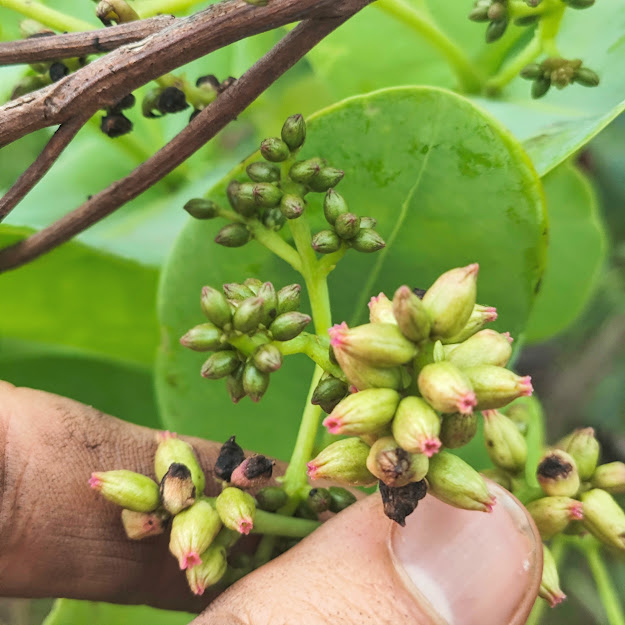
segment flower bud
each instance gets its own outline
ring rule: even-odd
[[[270,379],[269,373],[262,372],[251,362],[247,362],[244,368],[242,378],[243,389],[253,402],[258,402],[265,393],[268,387]]]
[[[512,354],[511,344],[512,340],[508,333],[501,334],[495,331],[487,329],[478,332],[459,345],[446,345],[444,349],[446,358],[460,368],[465,368],[480,365],[490,365],[504,367],[508,362]]]
[[[481,475],[463,460],[449,452],[442,451],[431,458],[427,478],[430,493],[442,501],[458,508],[487,512],[491,512],[495,503],[495,497],[489,493],[485,482]]]
[[[242,377],[243,375],[244,366],[242,363],[235,371],[227,376],[226,383],[227,391],[232,402],[236,404],[247,395],[243,387]]]
[[[244,280],[243,285],[249,288],[254,296],[258,295],[259,291],[263,284],[263,283],[259,278],[249,277]]]
[[[515,424],[507,417],[497,410],[487,410],[482,412],[484,419],[484,436],[487,452],[493,463],[497,466],[512,473],[517,473],[524,469],[527,458],[527,443]]]
[[[170,514],[175,515],[189,507],[195,502],[196,496],[196,489],[193,483],[190,470],[186,465],[179,463],[172,463],[160,483],[160,494],[163,506]]]
[[[155,474],[159,482],[162,481],[173,463],[183,464],[189,470],[193,484],[196,489],[196,495],[199,496],[204,493],[205,483],[205,477],[193,448],[189,443],[178,438],[176,434],[171,432],[158,432],[157,437],[158,445],[155,453],[154,462]]]
[[[469,380],[465,373],[451,363],[444,361],[427,365],[419,373],[417,381],[420,393],[434,409],[444,413],[452,413],[471,414],[477,402],[476,396]]]
[[[232,223],[225,226],[220,230],[215,238],[215,242],[220,245],[233,248],[242,246],[249,242],[251,236],[246,226],[240,223]]]
[[[173,517],[169,547],[170,552],[177,558],[180,569],[183,570],[197,566],[201,563],[200,555],[209,547],[222,527],[220,516],[207,499],[199,499],[190,507]]]
[[[203,220],[215,218],[219,213],[219,207],[215,202],[202,198],[195,198],[188,201],[183,208],[194,218]]]
[[[332,230],[321,230],[312,237],[311,245],[316,252],[323,254],[332,253],[340,249],[342,242],[339,236]]]
[[[246,171],[250,179],[256,182],[278,182],[280,179],[280,170],[278,166],[264,161],[257,161],[247,166]]]
[[[442,343],[447,344],[453,344],[462,343],[481,329],[487,323],[497,320],[497,312],[495,307],[488,307],[476,304],[473,309],[472,313],[464,327],[459,333],[453,336],[445,338],[441,338]]]
[[[192,592],[196,595],[200,596],[205,592],[206,588],[216,584],[224,575],[227,569],[226,549],[220,545],[211,545],[200,555],[200,563],[186,570],[186,575],[189,586]]]
[[[507,16],[504,16],[503,18],[496,21],[491,21],[488,26],[486,32],[485,37],[486,43],[491,43],[501,38],[505,32],[507,28],[509,22]]]
[[[256,508],[254,498],[250,494],[243,491],[238,488],[230,487],[226,487],[217,498],[216,503],[216,509],[224,524],[228,528],[246,535],[252,530],[256,512]]]
[[[468,16],[471,21],[480,22],[485,22],[489,21],[488,12],[488,6],[475,6],[471,11]]]
[[[582,85],[588,87],[593,87],[598,86],[600,82],[600,78],[594,71],[586,67],[582,67],[577,69],[573,78],[574,82]]]
[[[343,197],[332,188],[330,188],[326,193],[323,206],[325,219],[330,225],[334,225],[338,217],[348,212],[348,207],[346,202]]]
[[[492,365],[479,365],[462,369],[470,381],[477,398],[477,409],[483,410],[503,407],[518,397],[531,395],[533,391],[530,375],[522,377],[504,368]]]
[[[287,219],[295,219],[301,216],[305,210],[306,204],[305,200],[298,195],[292,194],[286,194],[282,196],[280,204],[280,209],[283,215]]]
[[[158,485],[147,476],[127,470],[114,470],[103,472],[96,472],[92,473],[88,483],[91,488],[97,491],[108,500],[124,508],[138,512],[151,512],[159,506],[160,502]]]
[[[223,345],[222,340],[224,336],[223,332],[212,323],[205,323],[194,327],[190,330],[180,339],[180,343],[184,346],[195,351],[214,351],[220,349]]]
[[[475,305],[477,277],[479,265],[475,263],[464,267],[453,269],[442,274],[427,291],[423,297],[422,302],[431,320],[431,333],[434,338],[442,338],[454,336],[460,332],[468,322]]]
[[[364,390],[348,396],[341,401],[323,422],[323,424],[331,434],[359,435],[379,431],[392,420],[400,400],[400,394],[395,390],[383,388],[373,388]]]
[[[251,333],[257,330],[263,316],[265,301],[260,297],[253,297],[243,300],[238,306],[233,315],[233,327],[240,332],[245,333]]]
[[[539,596],[548,601],[550,607],[554,607],[566,599],[566,595],[562,591],[560,587],[557,567],[553,556],[548,548],[543,543],[543,569],[541,582],[539,590]]]
[[[489,20],[494,21],[500,20],[506,16],[507,8],[502,2],[494,1],[488,9],[488,16]]]
[[[537,79],[532,83],[531,94],[532,98],[536,99],[540,98],[546,94],[549,90],[551,85],[551,79],[546,76]]]
[[[469,443],[476,434],[478,426],[478,421],[476,413],[466,414],[454,413],[445,415],[442,418],[439,437],[442,444],[447,448],[454,449],[461,447]]]
[[[269,343],[261,346],[254,354],[253,361],[254,366],[260,371],[264,373],[271,373],[278,370],[282,365],[283,358],[281,353],[277,347],[273,344]]]
[[[571,497],[575,496],[579,490],[580,482],[578,471],[573,457],[561,450],[556,449],[546,453],[541,459],[537,468],[537,478],[540,485],[543,490],[547,495]]]
[[[292,152],[300,148],[304,143],[306,136],[306,125],[303,116],[299,114],[288,117],[283,126],[281,132],[282,139],[287,145]]]
[[[404,337],[397,325],[382,323],[369,323],[349,329],[346,324],[336,325],[329,329],[330,341],[335,353],[342,352],[353,358],[364,361],[372,365],[380,367],[392,367],[407,363],[417,354],[417,348],[413,343]]]
[[[330,491],[325,488],[312,488],[309,492],[307,502],[313,511],[318,514],[329,510],[331,501]]]
[[[378,367],[368,364],[364,361],[353,357],[341,350],[336,351],[330,346],[331,354],[335,356],[337,361],[346,377],[347,381],[357,389],[362,390],[370,388],[385,388],[402,389],[407,387],[411,381],[404,367]]]
[[[521,399],[514,402],[506,408],[505,415],[514,422],[520,433],[524,436],[527,434],[531,417],[531,410],[527,400]]]
[[[592,427],[577,429],[563,441],[563,444],[556,445],[565,451],[574,458],[578,471],[580,479],[584,481],[590,480],[594,473],[598,462],[600,451],[600,447]]]
[[[334,187],[341,181],[345,174],[344,171],[334,168],[325,166],[321,168],[318,172],[308,183],[312,190],[318,192],[325,192],[330,188]]]
[[[520,76],[525,79],[530,80],[534,80],[543,77],[544,71],[540,64],[536,63],[530,63],[522,68],[520,72]]]
[[[598,466],[591,479],[591,482],[594,487],[602,489],[610,493],[615,494],[625,493],[625,463],[617,461]]]
[[[244,460],[232,473],[230,480],[233,486],[247,490],[261,487],[271,479],[275,461],[268,458],[263,455],[255,455]]]
[[[298,284],[292,284],[284,287],[277,292],[277,311],[278,315],[288,312],[296,311],[299,308],[301,295],[301,286]]]
[[[279,314],[269,327],[269,330],[276,341],[287,341],[292,339],[299,335],[311,320],[311,316],[295,311]]]
[[[279,205],[282,197],[282,192],[275,184],[266,182],[260,182],[252,185],[253,200],[255,205],[261,208],[272,208]]]
[[[423,399],[413,396],[409,396],[401,399],[392,423],[392,430],[394,438],[403,449],[415,454],[422,454],[429,458],[440,449],[441,443],[439,439],[440,427],[440,417]]]
[[[312,395],[311,402],[314,405],[320,405],[323,410],[327,413],[331,413],[340,401],[344,398],[348,391],[347,384],[339,379],[326,372],[324,372],[317,385]]]
[[[361,228],[354,238],[350,239],[349,243],[352,248],[361,253],[372,253],[384,248],[386,244],[383,238],[374,230]]]
[[[584,518],[584,511],[583,504],[579,501],[568,497],[558,496],[546,497],[528,503],[526,507],[534,520],[543,540],[548,540],[557,534],[565,530],[570,521],[581,520]]]
[[[314,158],[304,161],[296,162],[290,169],[289,176],[293,181],[302,184],[306,184],[312,180],[320,171],[324,161],[318,158]]]
[[[213,353],[204,363],[201,370],[201,376],[210,379],[220,379],[234,373],[241,363],[236,351],[229,350],[227,351],[221,351]]]
[[[141,540],[145,538],[162,534],[164,532],[167,519],[169,518],[167,514],[161,511],[149,512],[138,512],[127,509],[123,509],[121,513],[122,524],[128,538],[132,540]]]
[[[367,460],[367,467],[371,473],[390,487],[400,487],[412,482],[417,482],[423,479],[428,471],[429,464],[428,457],[423,454],[412,454],[403,449],[392,436],[379,438],[371,447]]]
[[[257,508],[270,512],[275,512],[287,503],[288,497],[286,493],[282,488],[274,486],[267,486],[269,487],[262,488],[256,495]]]
[[[373,228],[377,227],[377,221],[375,218],[366,216],[362,216],[360,219],[360,225],[361,229],[373,229]]]
[[[235,436],[231,436],[222,446],[219,455],[215,464],[214,470],[215,476],[219,479],[226,481],[230,481],[233,472],[244,460],[244,451],[236,442]]]
[[[369,312],[369,318],[371,323],[388,323],[397,325],[397,322],[393,313],[393,304],[382,291],[379,295],[371,297],[371,298],[368,304]]]
[[[222,328],[230,322],[232,314],[226,297],[218,290],[208,286],[203,286],[201,293],[201,307],[204,314],[209,320],[218,327]]]
[[[593,489],[582,494],[581,499],[584,506],[584,527],[599,540],[604,543],[625,551],[625,512],[610,494],[600,489]]]
[[[596,0],[563,0],[568,7],[575,9],[584,9],[593,6]]]
[[[261,154],[267,161],[274,162],[281,162],[285,160],[289,157],[290,153],[289,147],[285,142],[278,138],[267,138],[261,142],[260,149]]]
[[[375,483],[375,477],[367,470],[366,461],[371,448],[358,438],[348,438],[334,442],[325,448],[312,460],[307,465],[307,474],[310,479],[328,479],[347,486],[363,486]]]
[[[360,230],[360,218],[353,213],[347,212],[338,216],[334,224],[335,230],[341,239],[353,239]]]
[[[330,502],[329,507],[330,511],[336,513],[340,512],[356,502],[356,498],[353,493],[344,488],[335,486],[330,486],[328,490],[330,494]]]
[[[399,327],[403,334],[412,341],[419,343],[428,337],[430,332],[430,320],[427,312],[421,300],[412,291],[408,286],[402,286],[397,289],[394,295],[392,304],[394,316]]]
[[[307,499],[299,502],[295,511],[294,516],[298,518],[311,520],[316,521],[319,519],[318,514],[313,508]]]

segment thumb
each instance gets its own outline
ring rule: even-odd
[[[241,580],[217,599],[192,625],[326,625],[330,623],[345,625],[521,625],[525,622],[537,595],[542,573],[542,549],[536,528],[522,505],[506,491],[491,482],[489,488],[499,501],[491,514],[462,510],[447,505],[430,496],[424,499],[402,528],[384,516],[379,495],[374,495],[355,504],[329,521],[291,550]]]

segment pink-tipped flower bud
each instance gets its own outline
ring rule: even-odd
[[[423,479],[428,472],[429,462],[428,457],[423,454],[412,454],[401,448],[393,436],[380,438],[372,446],[366,462],[369,471],[389,487],[400,487],[412,482],[417,482]]]
[[[572,456],[562,450],[554,449],[543,455],[539,462],[537,469],[537,478],[540,485],[543,490],[547,495],[556,496],[574,497],[578,493],[580,486],[580,479],[576,464]]]
[[[625,512],[611,495],[602,489],[593,489],[582,494],[581,499],[584,506],[584,527],[600,541],[625,552]]]
[[[217,326],[211,323],[205,323],[194,327],[187,332],[179,341],[183,346],[195,351],[214,351],[220,349],[223,344],[225,335]]]
[[[600,447],[592,427],[577,429],[556,445],[571,455],[575,460],[581,481],[585,481],[590,480],[594,473],[599,459],[600,451]]]
[[[103,472],[96,472],[92,473],[88,483],[91,488],[97,491],[108,500],[124,508],[138,512],[152,512],[160,505],[159,486],[147,476],[127,470],[114,470]]]
[[[543,540],[548,540],[557,534],[564,531],[571,521],[581,521],[584,517],[583,505],[580,501],[568,497],[556,496],[545,497],[531,502],[526,506],[535,522],[538,529]]]
[[[345,324],[332,327],[329,331],[332,346],[336,355],[342,352],[351,357],[377,367],[393,367],[407,363],[417,354],[417,348],[413,343],[404,337],[397,325],[385,323],[372,323],[350,328]]]
[[[427,312],[425,306],[419,297],[413,293],[412,289],[405,285],[398,288],[394,295],[392,304],[394,316],[400,329],[405,336],[412,341],[419,343],[427,338],[430,333],[431,323]]]
[[[615,494],[625,493],[625,463],[617,461],[598,466],[591,479],[593,487],[602,489],[610,493]]]
[[[201,496],[204,492],[205,484],[205,477],[193,448],[189,443],[178,438],[175,433],[167,432],[162,432],[157,434],[157,439],[158,445],[155,454],[154,463],[155,473],[159,483],[169,470],[170,466],[175,463],[185,465],[190,471],[192,482],[195,487],[197,496]]]
[[[439,437],[441,423],[438,415],[423,399],[413,396],[408,396],[400,401],[392,423],[392,430],[394,438],[401,447],[412,454],[422,454],[429,458],[440,450],[441,444]]]
[[[169,550],[177,558],[181,571],[201,564],[200,556],[211,544],[222,527],[220,516],[207,499],[199,499],[190,507],[182,511],[173,518],[169,546]]]
[[[369,318],[371,323],[381,323],[398,324],[393,313],[393,304],[382,291],[379,295],[371,297],[371,298],[368,304],[369,312]]]
[[[166,523],[170,515],[161,511],[149,512],[140,512],[124,509],[121,513],[122,524],[128,538],[132,540],[141,540],[145,538],[162,534],[164,532]]]
[[[196,595],[201,596],[207,588],[214,585],[221,580],[227,569],[227,560],[225,548],[221,545],[213,544],[200,555],[200,563],[186,570],[186,575],[188,584],[192,592]]]
[[[512,353],[511,342],[508,333],[501,334],[493,330],[486,329],[478,332],[460,344],[449,344],[444,346],[445,357],[452,363],[461,368],[465,368],[480,365],[493,365],[503,367],[508,363]]]
[[[464,372],[450,362],[443,361],[427,365],[420,372],[417,381],[420,393],[434,409],[444,413],[450,413],[471,414],[477,403],[476,395],[469,379]]]
[[[464,328],[470,317],[475,305],[477,278],[479,265],[475,263],[464,267],[453,269],[442,274],[426,292],[422,301],[431,321],[431,334],[433,338],[442,338],[454,336]]]
[[[246,459],[239,465],[232,472],[230,481],[232,485],[242,489],[247,489],[260,488],[266,485],[272,477],[273,467],[276,462],[262,455],[256,455]]]
[[[485,324],[497,320],[497,313],[496,308],[476,304],[464,328],[456,335],[440,339],[445,344],[449,344],[462,343],[477,332],[483,328]]]
[[[343,434],[356,436],[379,431],[392,420],[400,400],[400,395],[396,390],[376,388],[364,390],[346,397],[340,401],[328,417],[322,422],[331,434]]]
[[[566,599],[566,595],[562,591],[560,587],[559,578],[556,563],[549,549],[543,543],[543,572],[539,592],[539,596],[546,600],[552,608]]]
[[[440,435],[439,435],[441,443],[447,448],[454,449],[461,447],[467,444],[472,440],[476,433],[478,428],[478,419],[475,413],[469,414],[451,413],[443,416],[441,422]]]
[[[495,499],[488,491],[486,483],[480,474],[464,461],[450,452],[442,451],[430,458],[427,478],[430,493],[442,501],[458,508],[487,512],[491,512],[495,503]]]
[[[522,377],[505,368],[492,365],[480,365],[462,369],[469,379],[477,397],[477,409],[482,410],[501,408],[517,398],[531,395],[533,391],[530,375]]]
[[[226,487],[217,498],[216,503],[217,511],[223,523],[226,527],[239,533],[247,535],[253,528],[256,511],[255,499],[251,495],[235,487]]]
[[[190,471],[186,465],[178,463],[172,463],[167,472],[161,481],[160,488],[160,493],[163,506],[170,514],[175,515],[184,509],[188,508],[194,503],[196,496],[196,489],[193,483]]]
[[[375,483],[376,479],[367,468],[366,463],[370,450],[369,446],[358,438],[347,438],[335,442],[326,447],[313,459],[307,463],[307,474],[310,479],[328,479],[345,486],[366,486]]]
[[[484,423],[484,436],[487,452],[492,461],[496,466],[512,473],[517,473],[524,470],[528,452],[527,443],[515,424],[507,417],[497,410],[483,411]]]

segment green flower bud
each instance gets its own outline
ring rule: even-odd
[[[412,482],[417,482],[423,479],[428,471],[429,464],[428,457],[423,454],[412,454],[401,448],[391,435],[378,440],[372,445],[367,460],[367,467],[371,473],[390,487],[400,487]]]
[[[243,371],[242,380],[243,388],[245,392],[250,398],[255,403],[259,401],[265,393],[269,385],[270,378],[269,374],[258,369],[252,362],[248,362],[245,366]]]
[[[450,337],[459,333],[468,322],[475,305],[477,277],[479,265],[475,263],[464,267],[453,269],[442,274],[426,292],[422,300],[424,306],[432,320],[431,333],[434,338],[441,338]]]
[[[575,73],[573,80],[577,83],[587,87],[594,87],[599,85],[600,81],[599,75],[590,69],[585,67],[580,67]]]
[[[295,311],[279,314],[270,326],[269,330],[276,341],[287,341],[292,339],[299,335],[311,320],[311,316]]]
[[[384,248],[386,244],[383,238],[373,229],[365,229],[361,228],[354,238],[350,239],[350,246],[357,251],[363,253],[372,253]]]
[[[353,239],[360,230],[360,218],[353,213],[348,212],[342,214],[337,217],[334,224],[336,233],[343,239]]]
[[[194,327],[190,330],[180,339],[180,343],[184,346],[195,351],[215,351],[221,348],[223,344],[222,340],[224,336],[223,332],[212,323],[205,323]]]
[[[505,412],[506,416],[514,422],[520,433],[524,436],[527,434],[531,417],[531,412],[527,401],[522,399],[514,402],[506,408]]]
[[[263,284],[261,280],[257,278],[249,277],[244,280],[243,285],[247,287],[254,295],[258,295],[259,291]]]
[[[201,373],[202,377],[210,379],[220,379],[234,373],[240,364],[240,360],[236,352],[232,350],[216,352],[209,357],[202,366]]]
[[[554,536],[564,531],[568,525],[570,521],[581,520],[584,518],[583,504],[579,501],[568,497],[558,496],[546,497],[528,503],[526,507],[534,520],[543,540],[548,540]]]
[[[160,496],[164,507],[170,514],[175,515],[181,511],[189,507],[195,502],[196,496],[196,490],[192,480],[191,473],[189,469],[186,465],[178,463],[172,463],[160,483]]]
[[[487,28],[485,36],[486,43],[491,43],[501,38],[505,32],[507,28],[509,22],[506,16],[496,21],[490,22]]]
[[[243,386],[242,376],[243,376],[244,365],[241,364],[234,372],[227,376],[226,385],[227,391],[232,402],[236,404],[247,395]]]
[[[530,80],[534,80],[542,78],[544,75],[544,71],[541,65],[537,63],[531,63],[522,68],[520,72],[520,76],[525,79]]]
[[[257,215],[259,205],[256,200],[255,188],[256,184],[266,184],[273,186],[271,183],[242,183],[238,185],[236,192],[236,199],[234,208],[236,212],[246,217],[252,217]]]
[[[158,446],[155,453],[154,462],[155,474],[159,482],[163,479],[169,470],[172,464],[177,463],[185,465],[189,469],[198,497],[204,493],[205,483],[205,477],[193,448],[189,443],[178,438],[176,434],[168,431],[157,433]]]
[[[264,211],[261,217],[261,223],[267,228],[274,231],[279,231],[284,225],[286,220],[279,207],[275,207]]]
[[[515,424],[506,416],[496,410],[487,410],[482,412],[484,417],[484,436],[487,452],[490,458],[495,465],[512,473],[517,473],[524,469],[527,458],[527,443]]]
[[[442,444],[447,448],[454,449],[461,447],[469,443],[477,433],[478,421],[476,413],[467,414],[454,413],[452,414],[444,415],[442,419],[439,438]]]
[[[488,12],[488,6],[479,6],[473,8],[471,12],[469,13],[468,17],[471,21],[480,22],[485,22],[489,21]]]
[[[596,0],[563,0],[568,7],[575,9],[584,9],[593,6]]]
[[[237,208],[238,202],[238,198],[237,194],[240,184],[237,180],[232,180],[228,185],[226,190],[226,194],[229,202],[231,206],[234,210],[238,212]]]
[[[441,421],[438,415],[423,399],[413,396],[408,396],[401,400],[392,423],[392,430],[394,438],[402,448],[412,453],[424,455],[430,457],[439,451],[441,444],[439,437]]]
[[[285,142],[278,138],[267,138],[261,142],[260,149],[261,154],[267,161],[274,162],[281,162],[285,160],[289,157],[290,153],[289,147]]]
[[[394,317],[402,333],[412,341],[419,343],[429,336],[431,324],[428,314],[423,303],[412,291],[409,287],[404,285],[398,288],[394,295],[392,304]]]
[[[483,410],[503,407],[515,399],[522,396],[531,396],[533,389],[530,376],[521,377],[504,368],[492,365],[480,365],[462,369],[469,379],[477,398],[477,410]]]
[[[500,20],[506,16],[507,11],[506,7],[504,3],[495,1],[490,6],[488,9],[488,18],[492,21],[496,21]]]
[[[625,512],[610,494],[600,489],[593,489],[581,495],[581,500],[584,507],[584,515],[583,526],[594,536],[603,543],[625,551]]]
[[[335,352],[331,346],[331,353],[335,355],[337,360],[349,383],[357,389],[361,390],[371,388],[383,388],[402,389],[407,387],[410,383],[410,378],[404,367],[378,367],[368,364],[364,361],[353,357],[343,351]]]
[[[245,300],[245,299],[254,297],[257,294],[245,284],[228,283],[223,285],[223,290],[226,297],[230,300],[235,302],[239,302]]]
[[[562,441],[555,446],[569,453],[574,458],[579,474],[581,480],[584,481],[590,480],[594,473],[599,459],[600,447],[592,427],[577,429]]]
[[[342,242],[339,236],[332,230],[322,230],[315,234],[312,238],[311,244],[314,250],[319,253],[324,254],[332,253],[340,249]]]
[[[306,204],[305,200],[299,196],[294,194],[286,194],[281,198],[280,209],[283,215],[287,219],[295,219],[301,216],[305,210]]]
[[[326,193],[323,206],[325,218],[329,224],[334,225],[338,217],[348,212],[348,207],[346,202],[343,197],[332,188],[330,188]]]
[[[537,478],[540,485],[546,495],[572,497],[578,493],[580,486],[580,481],[578,471],[573,457],[561,450],[556,449],[546,453],[541,459],[537,468]]]
[[[257,294],[264,301],[261,322],[263,325],[268,326],[276,317],[278,313],[277,312],[278,303],[277,294],[274,285],[270,282],[265,282],[260,287]]]
[[[243,333],[251,333],[257,330],[263,316],[265,301],[260,297],[253,297],[243,300],[238,306],[233,315],[233,328]]]
[[[277,311],[278,315],[288,312],[297,311],[300,305],[301,291],[301,286],[298,284],[292,284],[284,287],[277,292]]]
[[[545,95],[549,90],[551,85],[551,80],[548,76],[543,76],[542,78],[538,78],[532,83],[531,94],[531,98],[538,99]]]
[[[340,401],[344,398],[348,391],[347,384],[341,380],[325,372],[320,379],[312,395],[311,402],[314,405],[320,405],[326,413],[331,413]]]
[[[489,493],[485,482],[481,475],[460,458],[448,452],[442,451],[430,458],[429,470],[427,476],[430,493],[442,501],[458,508],[487,512],[491,512],[495,503],[495,497]]]
[[[261,372],[266,373],[271,373],[278,370],[282,365],[283,359],[280,350],[273,344],[270,343],[260,346],[254,354],[253,359],[254,366]]]
[[[151,512],[140,512],[124,509],[121,513],[122,524],[128,538],[132,540],[141,540],[145,538],[162,534],[165,530],[165,526],[169,516],[165,513],[161,511]]]
[[[593,487],[599,488],[613,494],[625,493],[625,463],[617,461],[602,465],[597,467],[591,479]]]
[[[188,201],[183,208],[193,217],[197,219],[211,219],[217,217],[219,213],[219,206],[213,201],[202,198],[195,198]]]
[[[493,330],[486,329],[480,331],[460,344],[449,344],[444,347],[445,358],[460,368],[465,368],[480,365],[491,365],[503,367],[507,364],[512,354],[512,339],[508,333],[501,334]]]
[[[275,184],[267,182],[260,182],[252,185],[253,200],[256,206],[263,208],[271,208],[279,205],[282,197],[282,192]]]
[[[334,168],[325,166],[321,168],[319,171],[308,183],[312,190],[318,192],[325,192],[330,188],[334,187],[341,181],[345,174],[344,171]]]
[[[364,390],[348,396],[341,400],[328,417],[322,422],[331,434],[361,435],[378,431],[391,422],[400,400],[400,396],[397,391],[390,389],[373,388]]]
[[[215,238],[215,242],[226,247],[240,247],[249,242],[251,235],[246,226],[240,223],[232,223],[222,227]]]
[[[204,286],[201,292],[201,307],[204,314],[212,323],[221,328],[230,322],[232,314],[230,307],[226,298],[220,291],[208,286]]]
[[[147,476],[127,470],[114,470],[103,472],[96,472],[92,473],[88,483],[91,488],[97,491],[108,500],[124,508],[138,512],[152,512],[159,506],[160,502],[158,485]]]
[[[417,382],[420,393],[434,409],[444,413],[452,413],[471,414],[476,404],[477,400],[469,379],[464,372],[451,363],[444,361],[427,365],[422,369],[418,376]]]
[[[328,479],[347,486],[364,486],[373,484],[376,480],[367,468],[366,463],[370,447],[358,438],[348,438],[334,442],[325,448],[312,460],[307,465],[307,474],[310,479]]]
[[[369,313],[369,318],[371,323],[388,323],[398,325],[394,315],[392,302],[387,298],[385,294],[381,292],[378,296],[373,296],[368,303]]]
[[[295,511],[294,515],[295,517],[305,519],[317,521],[318,519],[318,514],[313,508],[310,504],[308,500],[302,500],[298,505]]]
[[[280,170],[278,166],[264,161],[257,161],[247,166],[246,171],[250,179],[255,182],[263,182],[268,183],[280,181]]]
[[[200,555],[200,564],[186,570],[186,575],[189,586],[192,592],[196,595],[201,596],[207,588],[214,585],[222,579],[228,567],[225,547],[218,545],[212,545]]]
[[[539,590],[539,596],[546,600],[552,608],[566,599],[566,595],[562,591],[560,587],[559,578],[556,563],[549,549],[543,543],[543,569],[541,583]]]
[[[509,475],[505,472],[498,468],[491,468],[480,471],[480,473],[485,477],[498,484],[507,490],[512,490],[512,481]]]
[[[329,331],[332,346],[336,356],[340,351],[351,357],[379,367],[391,367],[407,363],[414,358],[417,352],[416,346],[402,334],[397,325],[384,323],[372,323],[359,326],[349,329],[345,323],[331,327]]]
[[[518,17],[514,19],[514,25],[521,27],[526,27],[531,26],[537,24],[540,20],[540,15],[528,15],[524,16]]]
[[[295,182],[302,184],[307,184],[319,173],[324,163],[323,159],[314,158],[303,161],[298,161],[289,169],[289,177]]]
[[[495,307],[488,307],[476,304],[464,328],[456,335],[449,337],[440,339],[443,344],[458,344],[463,342],[480,330],[486,323],[491,322],[497,319],[497,312]]]
[[[206,499],[199,499],[190,507],[173,517],[169,546],[169,550],[177,559],[181,570],[192,568],[202,563],[200,556],[210,546],[222,527],[222,522],[218,513]]]
[[[360,225],[361,229],[372,229],[376,227],[377,225],[377,221],[376,219],[371,217],[364,216],[360,218]]]
[[[331,499],[330,491],[325,488],[312,488],[309,492],[307,502],[310,508],[317,514],[327,511],[330,507]]]
[[[292,152],[300,148],[304,143],[306,136],[306,125],[303,116],[299,114],[288,117],[283,126],[281,132],[282,139],[287,145]]]
[[[256,495],[257,508],[270,512],[275,512],[284,505],[286,504],[288,497],[286,493],[281,487],[270,486],[261,489]]]
[[[344,488],[335,486],[330,486],[328,490],[330,494],[330,503],[329,507],[330,511],[336,513],[340,512],[356,502],[356,498],[354,494]]]
[[[230,529],[246,535],[252,530],[256,511],[256,507],[254,499],[251,495],[237,488],[231,487],[226,487],[217,498],[216,503],[216,509],[224,525]]]

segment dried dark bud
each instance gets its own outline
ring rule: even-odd
[[[211,87],[218,91],[221,83],[220,82],[215,75],[204,75],[206,76],[201,76],[197,78],[196,83],[196,87]]]
[[[185,110],[189,106],[186,100],[186,96],[182,90],[176,87],[171,86],[164,89],[159,96],[155,107],[163,114],[170,113],[176,113]]]
[[[192,505],[195,501],[196,491],[192,478],[190,470],[185,464],[177,463],[172,463],[161,481],[159,490],[163,505],[170,514],[175,515]]]
[[[214,473],[220,479],[226,481],[230,481],[233,471],[245,460],[243,449],[236,443],[235,436],[233,436],[222,445],[218,458],[215,464]]]
[[[424,296],[427,290],[416,287],[414,288],[413,289],[413,293],[419,297],[419,299],[423,299]]]
[[[122,98],[110,108],[111,111],[116,112],[129,109],[135,106],[136,100],[135,96],[131,92]]]
[[[416,508],[419,501],[425,497],[427,490],[425,479],[418,482],[412,482],[403,487],[393,488],[389,487],[380,480],[379,487],[383,502],[384,507],[384,511],[387,517],[396,522],[401,526],[405,526],[405,518],[411,514]]]
[[[121,113],[115,113],[113,114],[109,114],[102,117],[100,126],[103,133],[112,138],[115,138],[131,132],[133,127],[132,122]]]
[[[243,489],[251,489],[263,486],[271,479],[274,463],[276,462],[262,455],[257,455],[246,459],[233,471],[230,480],[233,485]]]
[[[53,62],[50,66],[49,71],[49,75],[52,82],[56,82],[60,80],[69,74],[69,70],[67,66],[60,62]]]
[[[223,92],[236,82],[237,78],[230,76],[221,82],[218,88],[218,92],[221,93]]]

